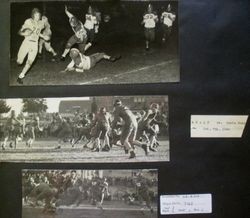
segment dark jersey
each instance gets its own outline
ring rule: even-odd
[[[137,125],[137,122],[136,117],[133,113],[128,107],[124,106],[120,106],[115,109],[114,114],[115,120],[118,120],[120,116],[121,117],[125,123],[125,125],[128,124],[133,124]]]
[[[74,16],[69,19],[75,19],[77,24],[76,26],[72,26],[71,24],[72,29],[74,32],[77,38],[82,39],[86,38],[86,31],[83,24],[82,23],[82,22],[75,17]]]

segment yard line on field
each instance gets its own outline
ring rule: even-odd
[[[115,75],[114,77],[117,77],[129,74],[134,73],[141,71],[150,69],[154,67],[159,66],[165,65],[172,62],[172,60],[167,61],[161,62],[160,63],[148,66],[143,67],[138,69],[131,70],[126,72]]]
[[[166,65],[172,62],[172,60],[168,60],[170,61],[166,61],[158,63],[153,65],[142,67],[138,69],[134,69],[129,71],[118,74],[113,76],[114,77],[116,78],[121,76],[130,74],[135,73],[142,71],[152,69],[150,68],[161,66]],[[105,78],[97,79],[93,80],[82,83],[78,83],[81,85],[91,84],[97,82],[105,81],[106,80],[110,78],[107,77],[103,77]]]
[[[92,84],[92,83],[104,81],[108,79],[108,77],[103,77],[105,78],[97,79],[93,80],[81,83],[78,84],[81,85]]]

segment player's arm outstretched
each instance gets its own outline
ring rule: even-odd
[[[82,72],[80,73],[84,72],[84,69],[83,68],[79,68],[75,66],[75,62],[72,60],[68,65],[64,71],[61,72],[73,72],[71,71]]]
[[[64,71],[61,72],[70,72],[75,70],[76,68],[75,69],[75,64],[73,60],[68,64],[68,65]]]
[[[67,6],[65,4],[65,11],[66,15],[70,18],[74,17],[74,15],[69,12]]]

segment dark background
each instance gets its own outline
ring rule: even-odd
[[[213,213],[205,215],[200,214],[194,215],[173,215],[168,217],[191,217],[250,218],[249,203],[250,194],[249,185],[250,123],[248,123],[241,139],[190,139],[190,114],[197,114],[236,114],[250,114],[250,72],[249,60],[250,56],[249,5],[249,0],[226,0],[222,1],[210,0],[183,0],[179,2],[179,10],[181,69],[181,82],[174,84],[122,85],[112,85],[61,87],[8,87],[9,63],[9,11],[9,3],[5,0],[0,3],[1,24],[0,29],[1,54],[0,65],[0,92],[2,98],[13,97],[85,96],[96,95],[154,95],[169,94],[170,122],[170,162],[164,163],[102,164],[18,164],[0,163],[0,217],[9,218],[21,216],[21,169],[26,168],[130,168],[159,168],[159,194],[174,194],[211,193],[213,202]]]
[[[102,14],[102,18],[106,15],[110,15],[111,19],[106,23],[102,20],[100,24],[99,33],[95,36],[94,45],[86,51],[85,55],[89,55],[99,52],[104,52],[112,56],[121,55],[122,57],[118,64],[109,65],[100,62],[98,68],[91,69],[83,74],[61,74],[60,71],[65,69],[71,58],[67,57],[65,62],[58,61],[55,63],[51,61],[47,52],[43,52],[43,58],[37,58],[32,68],[25,79],[24,86],[51,85],[81,85],[82,82],[90,84],[96,83],[103,84],[121,84],[159,82],[179,82],[179,75],[178,35],[178,1],[171,1],[173,10],[176,14],[176,18],[169,38],[167,42],[163,44],[161,39],[162,35],[162,25],[159,21],[156,26],[156,40],[149,45],[152,49],[148,52],[145,52],[144,28],[141,24],[143,14],[144,14],[149,2],[135,1],[113,1],[91,2],[72,1],[64,2],[16,2],[11,4],[11,17],[10,28],[11,34],[10,47],[11,63],[9,84],[12,86],[18,86],[16,80],[21,69],[16,63],[16,57],[23,38],[17,34],[23,23],[30,15],[31,11],[34,7],[38,7],[48,18],[53,33],[51,41],[53,47],[60,57],[63,52],[68,39],[72,36],[73,32],[69,24],[69,20],[65,13],[64,8],[66,4],[69,11],[84,23],[85,21],[85,15],[89,5],[99,10]],[[170,1],[153,1],[153,8],[160,17],[162,11],[162,6],[166,8]],[[150,69],[132,73],[127,75],[124,71],[134,70],[146,66],[151,66]],[[159,67],[152,67],[154,63],[156,64],[163,61],[169,62],[165,66]],[[101,80],[106,77],[110,79]],[[117,75],[124,75],[116,78]],[[78,44],[73,46],[78,48]],[[134,75],[132,80],[131,74]]]
[[[148,1],[130,1],[122,2],[121,1],[112,1],[87,2],[75,1],[69,2],[71,1],[37,2],[17,2],[11,4],[11,28],[10,26],[11,39],[10,44],[11,58],[16,59],[16,55],[24,37],[21,37],[17,34],[26,19],[30,17],[31,12],[34,7],[39,8],[43,14],[47,16],[53,31],[52,44],[56,51],[60,51],[59,54],[62,53],[69,37],[73,34],[72,29],[69,24],[69,19],[65,14],[65,5],[67,5],[69,11],[84,23],[88,7],[91,3],[92,8],[96,8],[101,12],[102,17],[107,14],[111,16],[111,21],[107,24],[102,20],[99,32],[96,36],[97,38],[95,41],[103,47],[114,47],[114,44],[124,44],[129,47],[130,45],[145,44],[144,39],[144,33],[142,25],[141,26],[142,17],[148,5]],[[153,4],[153,9],[161,15],[163,5],[166,9],[169,1],[155,1]],[[177,24],[174,24],[171,36],[171,44],[178,45],[178,31]],[[176,16],[178,16],[178,1],[172,1],[171,5],[173,11],[177,13]],[[156,30],[161,31],[161,27],[158,22]],[[157,32],[156,36],[160,36],[161,34]],[[161,41],[157,37],[156,41]]]

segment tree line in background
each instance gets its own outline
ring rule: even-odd
[[[33,113],[39,113],[46,112],[48,108],[47,104],[46,99],[42,98],[31,98],[33,99],[28,98],[24,98],[23,100],[22,98],[22,112]],[[3,115],[1,114],[5,114],[13,110],[12,107],[7,104],[6,100],[0,100],[0,117]]]

